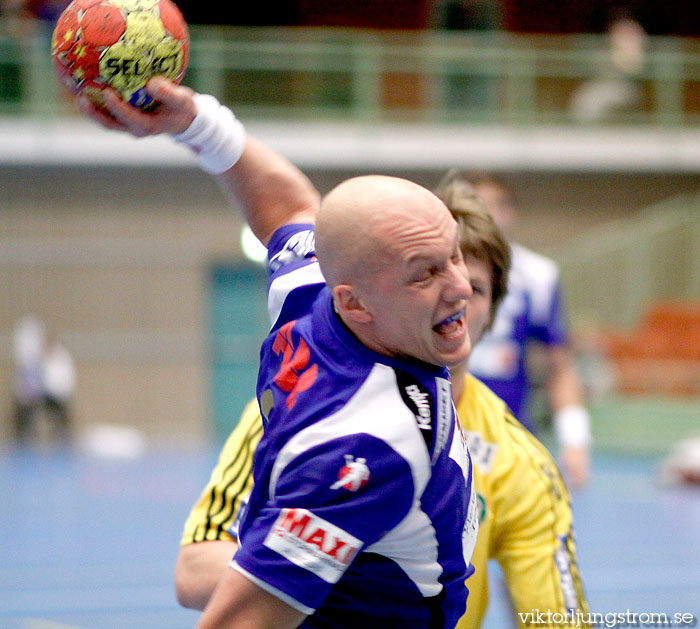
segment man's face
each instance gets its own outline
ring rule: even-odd
[[[372,315],[372,335],[375,349],[387,355],[412,358],[435,365],[450,365],[465,359],[471,348],[466,323],[466,305],[472,294],[468,273],[458,244],[456,224],[447,211],[441,213],[435,223],[423,225],[419,230],[415,225],[403,225],[392,228],[392,246],[386,254],[382,269],[368,282],[363,297]]]

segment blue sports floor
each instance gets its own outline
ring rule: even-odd
[[[121,628],[174,629],[194,626],[198,614],[179,608],[173,596],[172,575],[182,524],[192,502],[207,479],[217,453],[152,453],[135,460],[114,460],[70,453],[7,449],[0,451],[0,493],[3,511],[0,520],[0,629]],[[600,455],[595,458],[595,476],[590,488],[574,495],[579,554],[591,610],[603,613],[621,612],[690,614],[700,619],[700,488],[660,488],[653,479],[658,459],[642,456]],[[486,626],[495,629],[509,627],[498,591],[494,591]]]

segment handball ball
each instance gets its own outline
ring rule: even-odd
[[[98,104],[102,104],[102,90],[108,86],[117,91],[123,100],[137,107],[146,108],[153,104],[143,87],[152,76],[162,75],[179,84],[185,73],[189,57],[189,37],[185,21],[179,9],[171,0],[73,0],[62,13],[53,32],[51,53],[54,65],[63,83],[74,93],[84,93]]]

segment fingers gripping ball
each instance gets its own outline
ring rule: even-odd
[[[179,84],[184,76],[189,57],[189,37],[186,23],[177,6],[170,0],[73,0],[58,19],[52,38],[52,59],[61,80],[73,93],[85,93],[98,104],[102,102],[102,90],[109,86],[116,90],[124,100],[136,106],[146,108],[153,102],[143,89],[150,77],[162,75]]]

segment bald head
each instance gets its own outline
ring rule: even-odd
[[[316,252],[327,282],[332,287],[340,283],[355,283],[369,276],[390,259],[395,245],[395,237],[406,230],[416,232],[442,218],[449,217],[448,211],[439,199],[426,189],[408,180],[388,176],[373,175],[352,178],[338,185],[323,199],[316,223]]]
[[[454,365],[467,357],[469,346],[465,320],[466,303],[471,293],[467,270],[460,254],[456,222],[443,202],[426,189],[404,179],[382,176],[367,176],[348,180],[331,191],[322,202],[316,221],[316,253],[333,298],[335,312],[360,342],[374,351],[389,356],[415,359],[434,365]]]

